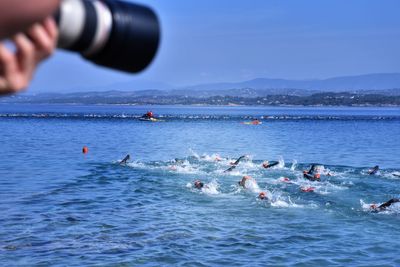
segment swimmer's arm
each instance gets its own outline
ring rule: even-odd
[[[379,209],[383,210],[389,207],[393,204],[399,202],[399,200],[397,199],[390,199],[390,200],[380,205],[378,208]]]
[[[28,0],[30,1],[22,0],[0,0],[0,40],[11,36],[19,32],[25,32],[30,26],[36,22],[41,22],[47,17],[55,13],[60,2],[60,0]]]
[[[242,156],[241,156],[232,164],[234,165],[238,165],[241,160],[247,156],[244,155]]]
[[[227,172],[231,171],[236,168],[236,165],[234,165],[232,166],[226,170],[225,169],[224,173]]]

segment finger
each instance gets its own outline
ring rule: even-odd
[[[16,52],[17,57],[19,70],[24,73],[30,75],[33,73],[33,69],[34,69],[36,65],[35,56],[35,48],[33,44],[28,38],[28,37],[23,34],[19,33],[12,39],[14,40],[17,50],[17,54]]]
[[[19,88],[14,87],[12,83],[10,83],[15,76],[18,72],[17,67],[17,60],[14,54],[6,48],[6,46],[1,43],[0,44],[0,95],[3,95],[18,92]]]
[[[0,77],[0,96],[3,95],[5,95],[13,92],[9,87],[7,81],[4,79]]]
[[[51,39],[55,42],[57,41],[58,37],[58,28],[54,19],[52,18],[54,17],[49,17],[45,19],[43,23],[43,26],[47,32],[50,36]]]
[[[37,55],[39,60],[43,59],[43,58],[47,57],[53,52],[55,44],[51,38],[49,33],[47,32],[43,26],[39,24],[34,24],[29,30],[29,35],[31,38],[35,46],[38,53]]]
[[[18,66],[16,57],[9,49],[8,50],[4,44],[0,43],[0,63],[1,69],[0,67],[1,73],[5,78],[9,77],[9,76],[18,71]]]

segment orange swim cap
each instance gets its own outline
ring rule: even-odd
[[[316,174],[315,173],[314,178],[319,179],[320,179],[320,174]]]
[[[82,153],[85,154],[89,153],[88,152],[88,147],[86,146],[85,145],[82,149]]]
[[[260,192],[258,197],[261,199],[265,199],[266,197],[266,196],[265,192]]]

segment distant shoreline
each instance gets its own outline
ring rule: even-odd
[[[201,104],[147,104],[128,104],[106,103],[52,103],[40,103],[18,102],[0,102],[0,105],[37,105],[39,106],[44,105],[57,106],[55,105],[76,106],[128,106],[136,107],[155,106],[169,106],[178,108],[181,107],[217,107],[224,107],[228,108],[233,107],[253,107],[260,108],[264,107],[269,108],[327,108],[396,108],[400,107],[400,105],[346,105],[223,105]]]
[[[260,107],[264,106],[271,107],[334,107],[338,106],[351,107],[400,107],[400,89],[386,94],[382,93],[348,92],[320,92],[309,95],[283,94],[268,94],[264,95],[259,92],[258,94],[241,94],[235,95],[235,93],[224,95],[219,95],[217,91],[214,95],[210,95],[200,92],[196,95],[184,94],[172,95],[167,92],[156,93],[147,91],[143,92],[124,92],[120,91],[98,92],[88,92],[64,94],[15,95],[10,97],[0,98],[0,103],[47,104],[91,105],[126,105],[135,106],[142,105],[199,106],[249,106]]]

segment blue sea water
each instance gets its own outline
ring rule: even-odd
[[[0,266],[232,266],[400,266],[400,205],[396,204],[384,212],[374,213],[369,210],[369,203],[381,203],[393,197],[400,197],[399,178],[394,175],[400,172],[400,110],[396,108],[299,108],[127,106],[0,105]],[[302,178],[302,172],[313,163],[320,164],[321,182],[312,182]],[[155,123],[139,121],[138,116],[152,109],[163,121]],[[258,181],[243,189],[236,183],[246,174]],[[223,173],[240,155],[249,155],[232,172]],[[262,169],[263,160],[280,161],[273,169]],[[382,167],[377,175],[369,176],[366,171],[375,165]],[[207,185],[201,190],[195,189],[192,184],[198,178]],[[117,162],[129,153],[132,160],[125,167]],[[262,201],[257,198],[259,191],[266,192],[270,200]],[[262,125],[246,125],[241,122],[261,119]],[[314,192],[302,192],[301,187],[314,187]],[[89,148],[89,154],[82,154],[83,145]],[[288,177],[291,181],[285,182],[282,177]]]

